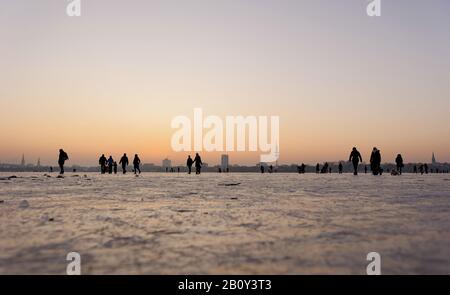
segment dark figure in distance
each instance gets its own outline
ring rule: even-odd
[[[104,154],[102,154],[102,155],[99,159],[99,164],[101,168],[101,174],[105,174],[106,172],[106,164],[107,160]]]
[[[116,161],[115,160],[113,164],[114,174],[117,174],[117,171],[118,165]]]
[[[62,151],[64,150],[62,149],[59,150],[59,155],[58,162],[60,169],[60,174],[64,174],[64,167],[65,161],[69,159],[69,158],[66,152]]]
[[[340,175],[341,174],[343,173],[343,167],[342,163],[339,163],[338,170]]]
[[[349,161],[352,162],[354,170],[354,175],[358,175],[358,167],[360,160],[362,163],[362,157],[360,153],[356,148],[357,147],[353,147],[352,151],[349,157]]]
[[[123,174],[126,174],[127,170],[126,169],[129,163],[129,160],[125,152],[124,154],[121,159],[120,158],[119,164],[121,164],[123,172]]]
[[[188,174],[191,174],[193,162],[194,162],[189,154],[186,164],[188,168]]]
[[[260,165],[260,170],[262,174],[265,172],[265,167],[262,165]]]
[[[317,163],[316,168],[316,173],[319,174],[320,172],[320,167],[319,163]]]
[[[381,155],[379,150],[375,147],[374,147],[372,152],[370,160],[371,168],[373,175],[381,175]]]
[[[322,168],[321,173],[323,174],[328,173],[328,170],[329,164],[326,162]]]
[[[134,172],[136,175],[138,171],[140,175],[141,174],[140,165],[141,161],[136,153],[133,161],[134,171]]]
[[[108,173],[111,174],[112,174],[113,170],[113,167],[114,161],[111,155],[110,156],[107,161],[108,165]]]
[[[201,168],[203,163],[202,162],[201,158],[197,152],[196,155],[194,159],[196,171],[196,174],[201,174]]]
[[[413,173],[417,174],[418,172],[417,165],[414,165],[413,169]]]
[[[424,173],[424,166],[422,163],[419,167],[419,170],[422,176]]]
[[[401,155],[402,154],[398,154],[395,160],[397,168],[397,171],[399,175],[402,175],[402,170],[404,166],[403,159]]]
[[[301,170],[302,174],[304,174],[306,169],[306,166],[303,162],[301,165]]]
[[[428,165],[426,163],[424,164],[425,174],[428,174]]]

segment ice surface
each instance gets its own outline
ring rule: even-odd
[[[173,173],[143,173],[139,178],[132,175],[101,175],[93,173],[69,173],[62,179],[40,173],[0,173],[0,274],[66,274],[66,254],[73,251],[81,253],[82,274],[366,274],[366,254],[373,251],[381,253],[383,274],[450,274],[450,176],[444,174],[436,175],[371,176],[296,174],[203,174],[199,176]]]

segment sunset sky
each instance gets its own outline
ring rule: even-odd
[[[381,149],[384,161],[392,162],[397,153],[402,153],[406,162],[431,161],[431,153],[435,152],[438,160],[450,162],[450,0],[382,0],[382,17],[369,17],[366,13],[367,0],[213,0],[127,0],[82,0],[82,14],[79,18],[66,16],[66,0],[0,0],[0,162],[19,163],[23,152],[28,162],[36,163],[38,156],[43,164],[55,164],[59,147],[69,152],[70,164],[95,165],[101,152],[118,158],[123,152],[140,154],[143,162],[159,164],[167,156],[176,163],[183,163],[187,153],[174,153],[170,146],[172,118],[179,115],[193,117],[193,109],[200,106],[206,115],[217,115],[223,118],[228,115],[278,115],[280,119],[280,163],[312,163],[346,159],[352,147],[357,145],[366,161],[373,145]],[[257,153],[231,154],[231,164],[256,164],[259,158]],[[219,153],[202,153],[205,163],[219,163]]]

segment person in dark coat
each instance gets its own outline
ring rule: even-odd
[[[370,160],[371,168],[373,175],[378,175],[382,173],[381,166],[381,154],[379,150],[375,147],[374,147],[372,152]]]
[[[136,175],[137,173],[138,171],[140,175],[141,174],[140,165],[141,161],[137,154],[136,153],[133,161],[134,171]]]
[[[401,154],[398,154],[395,160],[397,168],[397,171],[399,175],[402,175],[402,170],[404,166],[403,159]]]
[[[110,156],[107,161],[108,165],[108,173],[111,174],[113,173],[113,169],[114,161],[112,157],[113,156]]]
[[[102,155],[99,159],[99,164],[101,168],[101,174],[105,174],[106,172],[106,164],[107,160],[104,154],[102,154]]]
[[[203,163],[202,162],[200,155],[197,152],[196,155],[194,159],[196,171],[196,174],[201,174],[201,168]]]
[[[362,163],[362,157],[359,151],[358,151],[356,147],[353,147],[352,151],[349,157],[349,161],[352,162],[354,170],[354,175],[358,175],[358,168],[360,160]]]
[[[123,174],[126,174],[127,170],[126,169],[129,163],[128,157],[127,156],[125,152],[124,154],[121,159],[120,158],[119,164],[121,164],[123,172]]]
[[[191,157],[189,154],[186,164],[188,168],[188,174],[191,174],[192,168],[192,166],[194,162]]]
[[[64,174],[64,165],[66,160],[69,160],[68,154],[62,149],[60,149],[59,152],[58,164],[60,168],[60,173],[61,175]]]

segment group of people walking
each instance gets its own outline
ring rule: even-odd
[[[106,173],[113,174],[111,173],[117,174],[117,169],[118,165],[116,161],[115,162],[112,156],[111,156],[107,159],[103,153],[99,159],[99,163],[101,171],[101,175]],[[119,162],[120,166],[121,164],[123,174],[127,174],[127,168],[129,164],[129,160],[126,153],[124,153]],[[139,173],[140,174],[141,172],[140,167],[141,161],[138,155],[136,153],[133,160],[133,170],[135,174]]]
[[[370,169],[373,175],[382,175],[383,171],[381,164],[382,159],[380,150],[378,148],[374,147],[371,153],[370,160]],[[349,162],[351,162],[353,166],[353,171],[354,175],[358,175],[358,167],[363,161],[361,154],[354,146],[349,157]],[[396,170],[392,171],[392,174],[401,175],[403,171],[404,165],[402,155],[398,154],[395,160],[396,164]],[[316,173],[331,173],[332,169],[328,163],[325,163],[321,169],[319,164],[316,165]],[[338,169],[338,173],[341,174],[343,173],[343,164],[339,162]],[[298,166],[299,173],[304,173],[304,163],[302,166]],[[365,173],[369,172],[366,165],[364,168]]]
[[[380,150],[376,147],[374,147],[371,154],[370,161],[370,167],[373,175],[382,175],[383,171],[381,167],[381,161],[382,159]],[[358,175],[358,169],[359,163],[363,161],[361,154],[354,146],[352,150],[349,157],[349,161],[353,163],[354,175]],[[404,167],[402,155],[398,154],[395,161],[397,166],[397,173],[402,174],[402,168]],[[367,172],[367,167],[365,167],[365,171]]]
[[[118,165],[111,155],[107,159],[103,153],[99,159],[100,170],[102,174],[111,173],[117,174]],[[370,168],[373,175],[382,175],[383,171],[381,164],[382,159],[380,150],[374,147],[371,154],[370,161]],[[188,170],[188,174],[191,174],[193,165],[195,168],[195,173],[200,174],[203,163],[200,156],[197,152],[193,160],[189,154],[186,163]],[[354,146],[349,156],[349,160],[353,165],[354,175],[358,175],[358,169],[359,165],[363,160],[361,154]],[[391,171],[391,174],[395,175],[399,175],[403,174],[404,162],[402,155],[398,154],[395,160],[396,166],[396,170]],[[60,174],[64,174],[64,167],[65,161],[69,160],[68,154],[62,149],[59,150],[58,164],[60,168]],[[119,162],[122,168],[122,173],[126,175],[129,162],[129,160],[126,153],[124,153]],[[141,162],[139,156],[135,154],[132,164],[133,164],[133,171],[135,174],[142,173],[140,168]],[[415,164],[413,173],[429,174],[429,168],[427,164],[423,164],[418,167]],[[328,163],[325,163],[321,170],[319,164],[316,165],[316,173],[331,173],[332,169]],[[304,174],[307,166],[303,163],[301,166],[297,166],[298,173]],[[343,166],[340,162],[338,168],[339,174],[343,174]],[[267,172],[271,173],[274,171],[272,165],[270,165]],[[261,165],[261,173],[265,172],[264,166]],[[365,173],[367,173],[367,166],[364,167]],[[433,169],[431,169],[431,173],[433,173]],[[435,173],[439,173],[437,169]]]
[[[117,174],[117,169],[118,165],[116,161],[115,162],[112,156],[107,159],[103,153],[99,159],[99,164],[101,169],[101,173],[105,175],[107,173],[112,174],[112,173]],[[191,174],[192,170],[192,166],[195,164],[196,175],[201,173],[202,161],[200,156],[197,152],[193,160],[189,154],[186,164],[188,168],[188,173]],[[141,161],[138,155],[136,153],[133,160],[133,170],[134,174],[140,174],[141,172],[140,167]],[[127,168],[129,164],[129,160],[126,153],[124,153],[119,162],[122,168],[122,173],[125,174],[127,173]]]
[[[189,154],[186,164],[188,168],[188,174],[191,174],[192,170],[192,167],[195,163],[196,174],[200,174],[201,173],[201,169],[203,164],[200,156],[197,152],[196,155],[194,159],[193,160]]]

